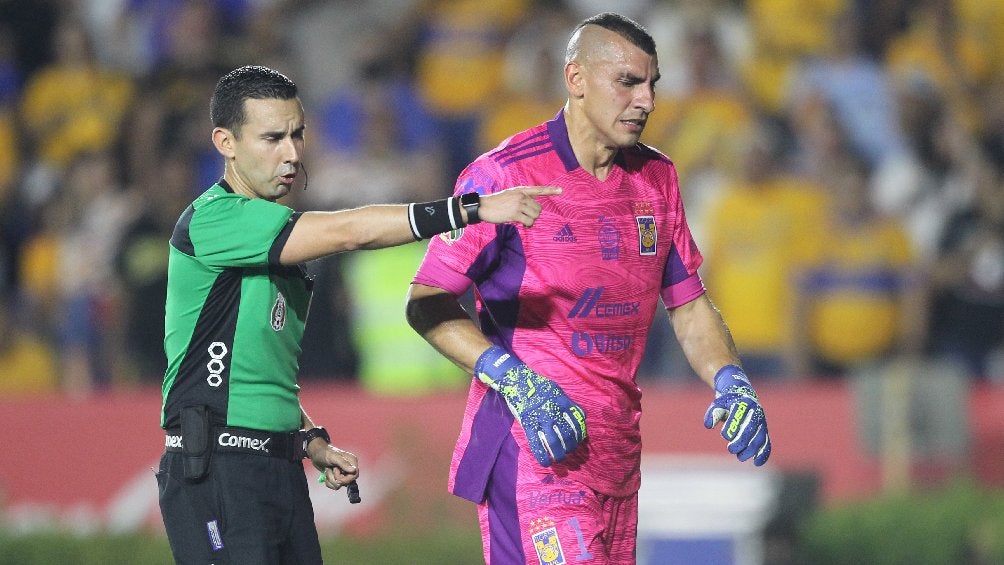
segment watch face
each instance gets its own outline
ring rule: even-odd
[[[474,191],[460,196],[460,202],[467,212],[467,224],[472,224],[480,222],[478,212],[480,200],[480,195]]]

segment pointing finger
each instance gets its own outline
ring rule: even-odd
[[[560,194],[563,190],[559,187],[547,186],[527,186],[523,187],[516,187],[524,193],[530,196],[543,196]]]

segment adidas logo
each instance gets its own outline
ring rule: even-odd
[[[566,223],[562,228],[557,231],[553,238],[554,241],[559,242],[573,243],[577,241],[577,239],[574,235],[569,224]]]

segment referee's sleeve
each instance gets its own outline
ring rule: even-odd
[[[276,267],[281,266],[280,259],[281,254],[294,226],[302,214],[301,212],[294,212],[285,225],[274,240],[269,250],[268,259],[269,265]]]

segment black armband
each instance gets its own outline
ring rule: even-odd
[[[454,197],[429,202],[409,204],[408,210],[410,227],[416,240],[429,238],[435,235],[460,228],[465,226],[460,210],[460,200]]]

